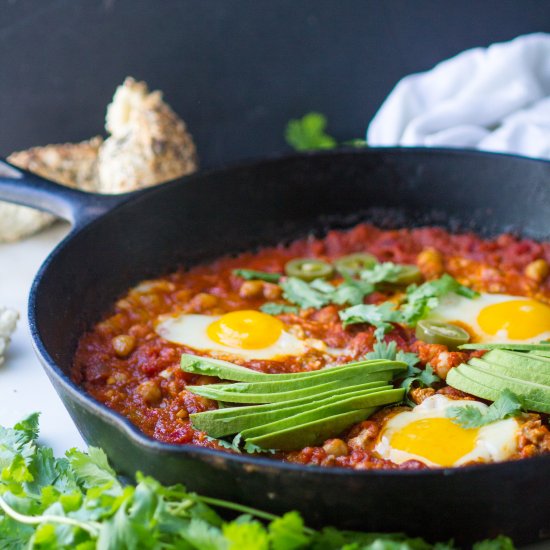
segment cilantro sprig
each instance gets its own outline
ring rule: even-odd
[[[506,418],[518,416],[522,411],[524,407],[521,399],[510,390],[504,390],[496,401],[494,402],[484,411],[475,406],[471,405],[452,407],[448,409],[448,414],[453,422],[467,429],[474,428],[478,428]]]
[[[91,447],[87,453],[72,449],[62,458],[55,458],[51,449],[38,444],[38,415],[34,414],[12,428],[0,427],[0,549],[39,548],[45,550],[116,550],[123,549],[206,550],[305,550],[309,549],[340,550],[353,548],[359,550],[432,550],[453,549],[452,545],[432,545],[419,538],[412,539],[400,534],[385,534],[342,531],[331,528],[316,531],[307,527],[299,514],[295,511],[278,516],[236,503],[200,495],[187,491],[183,485],[164,486],[153,478],[137,473],[135,484],[124,485],[109,464],[103,450]],[[231,521],[225,521],[215,509],[227,510],[242,515]],[[513,543],[501,536],[495,549],[514,550]],[[488,550],[490,541],[484,541],[480,547]]]
[[[436,383],[441,382],[441,378],[437,376],[429,363],[423,370],[417,366],[420,360],[419,356],[415,353],[402,351],[397,349],[397,345],[395,341],[389,342],[379,341],[373,345],[373,351],[366,354],[366,359],[382,359],[402,361],[407,364],[407,371],[399,387],[405,388],[405,401],[412,406],[416,404],[410,400],[408,396],[410,390],[414,385],[422,387],[430,387]]]
[[[339,315],[345,326],[358,323],[368,323],[377,327],[377,334],[384,333],[391,329],[390,323],[398,323],[413,326],[439,304],[440,298],[445,295],[453,292],[471,299],[477,297],[478,293],[460,283],[450,275],[444,274],[440,279],[426,282],[419,286],[411,285],[407,288],[407,292],[402,304],[398,307],[392,302],[385,302],[379,305],[362,305],[350,307],[341,311]],[[395,274],[394,270],[388,267],[386,273]],[[371,280],[383,276],[382,272],[378,277],[371,276]]]
[[[338,143],[336,139],[326,133],[327,119],[323,114],[316,112],[311,112],[298,119],[293,119],[288,122],[285,131],[285,138],[288,144],[296,150],[299,151],[330,149],[337,147]],[[341,145],[353,147],[365,147],[367,144],[365,140],[361,138],[346,140]]]

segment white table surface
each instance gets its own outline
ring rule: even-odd
[[[87,448],[85,444],[47,377],[34,353],[27,320],[27,300],[32,281],[36,272],[45,258],[69,231],[69,225],[62,223],[58,223],[45,231],[18,243],[0,244],[0,305],[17,309],[21,316],[4,364],[0,369],[0,425],[10,426],[34,411],[41,412],[40,426],[41,430],[40,442],[53,448],[58,457],[71,447]],[[528,547],[523,550],[550,550],[550,541]]]
[[[29,414],[36,411],[40,412],[41,442],[54,448],[54,452],[59,456],[72,447],[86,448],[75,426],[48,379],[34,353],[27,318],[27,300],[33,277],[43,261],[55,246],[68,233],[69,225],[59,222],[42,233],[16,243],[0,244],[0,305],[16,309],[21,315],[4,363],[0,368],[0,425],[11,426]]]

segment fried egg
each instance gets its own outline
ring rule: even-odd
[[[422,403],[411,410],[397,413],[384,423],[374,450],[382,457],[398,464],[411,460],[417,460],[429,466],[438,467],[460,466],[472,462],[502,462],[516,452],[518,443],[519,423],[513,418],[498,421],[479,428],[466,429],[452,421],[448,415],[450,407],[471,406],[478,407],[482,412],[487,410],[488,406],[480,402],[467,400],[452,400],[442,395],[435,395],[425,399]]]
[[[265,313],[253,310],[243,310],[231,312],[220,316],[214,316],[198,314],[183,314],[176,316],[168,316],[162,317],[156,327],[156,332],[166,340],[183,345],[189,348],[205,352],[236,356],[246,359],[276,359],[288,356],[296,356],[305,354],[308,348],[305,342],[289,332],[281,320]]]
[[[529,342],[537,342],[550,338],[550,306],[530,298],[500,294],[481,293],[479,297],[470,299],[451,293],[441,298],[438,306],[431,311],[427,319],[450,322],[461,325],[473,336],[473,340],[479,342],[506,342],[510,343]]]

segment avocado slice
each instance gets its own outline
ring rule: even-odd
[[[275,380],[279,381],[296,380],[303,378],[307,378],[336,369],[341,369],[358,366],[386,362],[386,360],[379,359],[359,361],[343,365],[328,367],[314,371],[307,371],[294,373],[270,374],[254,371],[248,368],[225,361],[221,360],[188,354],[182,354],[180,364],[182,370],[191,373],[210,376],[217,377],[224,380],[229,380],[241,382],[261,382]]]
[[[238,393],[224,390],[226,385],[210,384],[202,386],[187,386],[186,389],[197,395],[224,402],[233,403],[272,403],[286,401],[319,394],[327,391],[343,389],[351,386],[369,382],[378,381],[389,382],[393,377],[393,371],[382,371],[367,374],[363,372],[355,373],[353,377],[343,379],[339,378],[322,384],[309,386],[304,388],[276,392],[272,391],[257,393]],[[217,386],[223,386],[219,389]]]
[[[550,360],[550,351],[546,351],[539,350],[535,351],[530,351],[529,354],[530,356],[534,356],[540,359],[549,360]]]
[[[402,388],[370,392],[347,397],[328,404],[320,404],[320,406],[305,411],[270,423],[266,423],[243,431],[241,433],[242,437],[246,440],[278,432],[298,425],[302,425],[319,420],[333,417],[340,414],[357,410],[380,406],[401,401],[403,399],[405,390]]]
[[[266,449],[276,449],[286,451],[298,449],[308,446],[319,444],[332,435],[340,433],[352,425],[369,417],[376,409],[374,408],[366,408],[368,409],[356,410],[347,412],[328,418],[324,418],[305,424],[295,426],[270,434],[248,439],[247,441],[260,447]]]
[[[336,401],[347,397],[384,389],[393,389],[383,381],[376,381],[349,387],[344,389],[330,390],[317,395],[309,396],[277,403],[266,403],[262,405],[249,405],[225,408],[191,414],[189,417],[194,427],[208,433],[219,430],[226,431],[232,422],[247,423],[249,417],[256,418],[260,415],[275,414],[282,411],[284,417],[291,408],[299,412],[303,410],[309,410],[323,403]],[[245,429],[244,425],[236,430],[235,433]],[[223,437],[220,435],[211,435],[215,437]]]
[[[482,369],[488,372],[492,372],[502,374],[509,377],[550,386],[550,371],[547,373],[528,363],[522,365],[513,362],[510,364],[501,363],[493,360],[490,361],[485,359],[486,355],[484,358],[471,358],[468,364]]]
[[[521,351],[550,351],[550,342],[542,342],[535,344],[511,343],[467,343],[459,346],[459,349],[472,350],[488,350],[499,349]]]
[[[523,369],[532,369],[539,372],[543,375],[550,376],[550,360],[527,353],[518,352],[514,351],[500,350],[495,349],[485,354],[482,359],[488,362],[506,366],[511,368],[517,371],[518,377]]]
[[[324,371],[319,371],[314,375],[306,378],[304,377],[294,380],[277,380],[261,382],[241,382],[226,384],[220,384],[212,385],[219,391],[227,392],[227,394],[250,394],[277,393],[297,390],[301,388],[306,388],[337,380],[342,380],[350,378],[363,374],[365,377],[378,372],[393,371],[403,370],[407,367],[405,363],[393,361],[382,361],[382,362],[363,364],[362,363],[356,364],[352,367],[334,368]],[[197,386],[187,386],[190,391],[194,390]]]
[[[488,372],[475,366],[465,363],[456,368],[469,379],[477,381],[482,384],[500,391],[508,389],[524,399],[525,404],[528,409],[540,412],[550,413],[550,387],[543,385],[518,379],[492,372]],[[461,387],[460,390],[476,395],[475,388],[465,387]],[[454,379],[452,376],[449,382],[449,376],[454,369],[451,369],[447,377],[447,382],[450,386]]]
[[[337,403],[349,398],[363,396],[382,391],[393,390],[392,386],[386,385],[362,389],[357,391],[341,393],[341,391],[324,394],[329,396],[322,399],[314,399],[310,397],[293,401],[248,407],[236,407],[194,414],[190,416],[193,426],[207,433],[213,437],[221,437],[237,433],[245,430],[274,422],[281,419],[289,418],[294,416],[328,404]],[[229,410],[234,411],[232,416],[225,415],[221,417],[215,415],[216,412],[224,412]],[[359,389],[362,386],[354,386]]]
[[[481,398],[493,401],[496,401],[501,394],[502,390],[479,383],[480,382],[467,376],[460,369],[462,365],[460,367],[452,369],[449,372],[447,376],[447,381],[449,385],[455,388]],[[535,401],[528,401],[532,406],[531,410],[536,410],[540,411],[548,406],[546,404]]]

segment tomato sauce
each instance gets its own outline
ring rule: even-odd
[[[207,384],[219,380],[182,372],[178,363],[183,352],[207,355],[207,351],[188,348],[165,341],[154,330],[159,315],[181,313],[217,315],[236,310],[255,309],[280,297],[280,288],[274,284],[244,280],[232,274],[234,269],[241,268],[283,273],[285,263],[294,257],[314,257],[330,261],[353,252],[369,252],[382,261],[418,265],[426,279],[436,278],[446,271],[462,283],[479,291],[528,296],[550,304],[550,278],[544,272],[544,265],[550,263],[550,243],[541,243],[504,234],[492,239],[483,239],[473,234],[451,234],[443,229],[431,227],[413,229],[381,230],[366,223],[347,231],[331,231],[323,238],[306,238],[285,246],[263,248],[257,252],[222,258],[212,263],[143,282],[114,304],[111,312],[80,339],[74,361],[72,376],[95,399],[126,417],[151,438],[175,444],[190,444],[219,449],[219,444],[193,428],[189,420],[189,414],[216,408],[216,403],[186,391],[186,385]],[[304,355],[280,360],[231,360],[255,370],[268,373],[295,372],[322,368],[331,358],[324,352],[324,347],[346,350],[335,362],[346,362],[363,357],[375,344],[374,328],[366,325],[353,325],[344,330],[338,315],[340,306],[330,305],[319,310],[309,309],[278,316],[293,334],[312,343]],[[321,446],[274,455],[275,459],[298,463],[366,469],[417,469],[427,467],[416,461],[409,461],[399,466],[376,456],[373,446],[388,409],[383,410]],[[469,353],[449,352],[445,346],[429,345],[415,340],[414,329],[398,326],[385,337],[395,341],[399,349],[418,352],[422,366],[429,362],[442,379],[448,370],[468,359]],[[532,414],[531,423],[522,433],[517,458],[550,451],[550,435],[545,418]],[[442,384],[437,390],[419,391],[412,397],[419,402],[433,391],[462,399],[465,395]],[[366,298],[366,303],[381,303],[389,297],[376,291]]]

